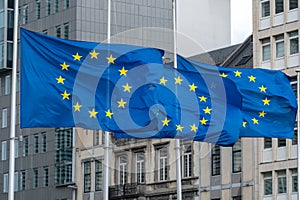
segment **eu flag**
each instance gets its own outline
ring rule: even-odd
[[[242,103],[240,109],[242,113],[242,122],[240,125],[240,130],[239,137],[256,137],[279,138],[293,138],[294,132],[294,127],[297,109],[296,97],[290,85],[289,79],[285,74],[278,70],[254,69],[248,69],[230,68],[218,67],[204,64],[183,58],[179,56],[178,58],[179,62],[178,67],[182,73],[191,73],[200,74],[204,77],[207,77],[207,81],[212,83],[215,81],[213,77],[220,76],[223,80],[224,84],[229,81],[235,85],[237,89],[236,91],[228,91],[233,95],[242,96]],[[212,93],[221,85],[215,84],[214,88],[210,88]]]

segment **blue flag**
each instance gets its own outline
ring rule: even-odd
[[[209,90],[213,93],[218,90],[219,85],[214,83],[215,80],[211,77],[221,76],[227,89],[226,82],[228,81],[232,82],[236,87],[237,91],[227,91],[233,95],[242,96],[242,103],[240,109],[242,113],[242,122],[239,133],[239,137],[256,137],[279,138],[293,138],[294,132],[294,127],[297,110],[296,98],[289,81],[286,75],[280,71],[276,70],[254,69],[247,69],[231,68],[217,67],[185,59],[179,56],[178,59],[178,70],[182,73],[191,73],[200,74],[204,77],[207,77],[207,81],[215,84],[215,86]]]
[[[99,129],[112,132],[116,138],[176,138],[215,143],[225,146],[234,144],[240,136],[257,137],[277,137],[292,138],[291,132],[295,118],[296,108],[295,97],[284,74],[276,71],[236,69],[221,68],[202,64],[178,57],[178,69],[162,63],[163,51],[157,49],[125,45],[97,43],[64,40],[21,29],[21,128],[42,127],[80,127],[90,129]]]

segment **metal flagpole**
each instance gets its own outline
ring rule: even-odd
[[[176,148],[175,146],[176,152],[176,170],[177,188],[177,200],[181,200],[182,199],[182,195],[181,178],[181,168],[180,149],[180,140],[178,139],[176,139]],[[177,69],[177,7],[176,0],[172,0],[173,16],[173,34],[174,52],[174,68]]]
[[[297,163],[298,161],[297,169],[298,187],[298,199],[300,199],[300,114],[299,109],[298,107],[297,117],[297,158],[298,156]],[[298,106],[300,105],[300,73],[300,69],[298,69],[296,70],[297,76],[297,98]]]
[[[19,4],[18,0],[15,0],[14,9],[14,21],[13,42],[13,59],[12,76],[12,80],[11,101],[11,106],[10,127],[10,144],[9,165],[9,181],[8,196],[8,200],[14,200],[14,181],[15,161],[15,129],[16,121],[15,123],[16,117],[16,84],[17,64],[17,56],[18,24],[18,10]]]
[[[105,133],[105,137],[104,154],[104,177],[103,184],[104,182],[103,195],[103,200],[108,200],[109,196],[109,189],[108,191],[109,185],[108,187],[109,183],[109,132],[106,131]],[[111,0],[108,0],[108,15],[107,32],[107,43],[110,43],[111,31]]]

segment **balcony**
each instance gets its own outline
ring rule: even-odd
[[[109,188],[109,199],[112,199],[129,198],[131,199],[137,197],[145,195],[146,185],[136,183],[132,183],[130,184],[119,185],[111,186]]]

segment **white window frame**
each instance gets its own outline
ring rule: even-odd
[[[284,39],[284,34],[282,34],[274,36],[275,40],[275,55],[277,59],[283,58],[285,56],[285,52]],[[278,55],[279,50],[278,52],[279,45],[282,45],[283,49],[283,55]]]
[[[183,177],[191,177],[192,175],[192,149],[191,151],[192,146],[190,145],[185,145],[185,150],[183,154],[183,163],[182,161],[183,169]],[[190,148],[190,151],[186,151],[187,148]]]
[[[8,173],[4,174],[3,175],[3,192],[6,193],[8,192],[8,181],[9,183],[8,177]]]
[[[5,95],[9,95],[11,92],[11,80],[10,75],[6,75],[8,76],[5,76]]]
[[[271,43],[270,38],[265,38],[261,40],[262,48],[262,55],[261,53],[262,57],[262,62],[265,62],[270,61],[271,57]],[[264,54],[264,49],[268,47],[269,49],[269,56],[266,60]]]
[[[276,0],[275,1],[274,5],[275,7],[274,9],[275,15],[280,14],[282,14],[283,13],[285,9],[284,10],[285,5],[285,1],[284,0],[280,0],[282,1],[282,12],[276,12],[276,2],[277,1],[279,0]]]
[[[289,37],[289,55],[295,55],[299,53],[299,39],[298,30],[294,31],[288,33]],[[291,53],[291,42],[292,40],[296,40],[298,42],[296,42],[298,49],[297,47],[297,52],[293,53]]]
[[[7,108],[3,108],[2,111],[2,128],[7,128],[8,122],[8,109]]]
[[[1,159],[2,161],[7,159],[7,141],[2,141],[1,151],[2,149],[1,154]]]
[[[145,166],[145,156],[144,152],[139,152],[137,153],[136,154],[136,182],[139,183],[144,183],[145,181],[145,172],[144,174]],[[139,158],[143,157],[142,158],[142,159]]]
[[[287,181],[286,170],[279,170],[281,171],[277,171],[277,194],[286,194],[287,192]],[[286,185],[282,185],[285,189],[285,191],[281,192],[279,190],[280,183],[281,185],[283,181],[285,184]]]
[[[263,188],[264,186],[263,191],[264,196],[268,196],[273,194],[273,187],[272,189],[273,184],[272,175],[272,171],[268,172],[264,172],[263,175]],[[271,179],[271,193],[269,194],[264,193],[266,192],[266,181],[270,181]],[[271,172],[271,176],[269,176],[269,172],[270,174]],[[267,175],[268,173],[268,176],[265,175]]]
[[[292,8],[292,9],[290,7],[290,1],[292,0],[289,0],[289,10],[296,10],[294,9],[298,9],[298,6],[296,8]],[[297,1],[296,5],[297,4],[298,5],[298,0]]]
[[[163,181],[167,180],[168,176],[167,171],[167,166],[168,168],[167,164],[168,164],[167,158],[168,158],[167,156],[168,152],[166,147],[164,148],[159,149],[159,154],[158,171],[158,179],[159,181]]]
[[[124,156],[120,156],[119,159],[119,184],[123,184],[122,185],[127,183],[127,156],[123,155]]]

